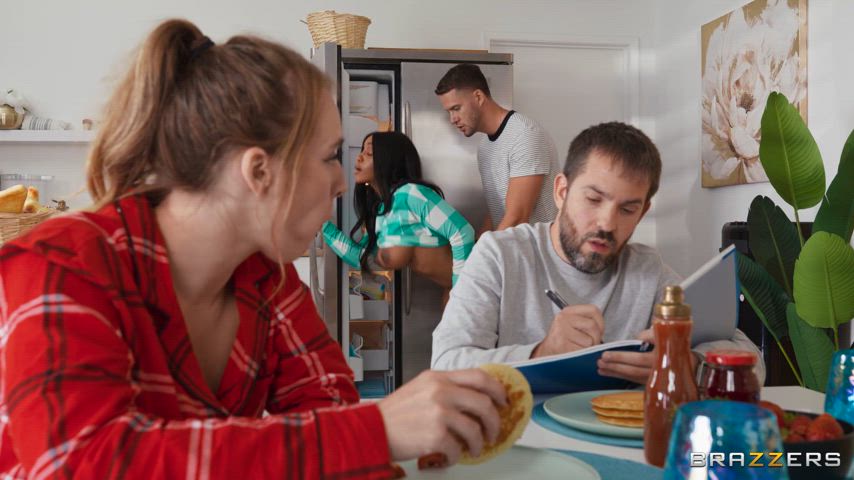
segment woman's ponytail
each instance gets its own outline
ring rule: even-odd
[[[97,207],[111,202],[127,192],[141,187],[156,170],[155,138],[160,127],[163,110],[173,93],[177,81],[188,61],[193,44],[205,38],[196,26],[189,22],[181,20],[170,20],[157,27],[149,36],[137,53],[133,65],[119,85],[108,104],[104,119],[90,153],[88,165],[88,188]]]

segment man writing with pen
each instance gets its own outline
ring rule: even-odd
[[[638,338],[648,343],[654,340],[650,324],[651,314],[666,285],[678,284],[680,279],[652,247],[628,242],[638,224],[649,209],[659,182],[662,164],[656,147],[646,135],[636,128],[616,121],[588,127],[572,141],[563,171],[554,181],[553,198],[559,211],[554,221],[516,227],[483,235],[474,249],[451,295],[442,319],[433,334],[432,368],[437,369],[456,369],[494,362],[509,362],[569,352],[606,342]],[[648,352],[605,352],[598,365],[600,374],[643,383],[651,370],[655,354]],[[695,360],[706,350],[725,348],[758,351],[755,345],[738,329],[732,339],[695,345]],[[568,304],[559,309],[543,291],[552,290]],[[757,371],[760,380],[765,378],[761,355]]]

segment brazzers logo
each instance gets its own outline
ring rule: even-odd
[[[713,467],[717,466],[728,467],[781,468],[785,466],[794,467],[838,467],[841,463],[841,454],[837,452],[827,452],[823,454],[819,452],[751,452],[747,454],[739,452],[725,453],[713,452],[708,454],[701,452],[691,452],[691,467]]]

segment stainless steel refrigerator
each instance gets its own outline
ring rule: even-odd
[[[513,86],[512,55],[471,51],[384,49],[343,49],[338,45],[326,43],[312,50],[312,61],[333,80],[345,141],[340,154],[349,189],[337,204],[334,220],[342,231],[349,233],[355,222],[352,197],[354,162],[364,135],[376,129],[379,122],[387,122],[412,140],[419,151],[425,178],[443,189],[446,199],[477,229],[487,214],[476,158],[477,145],[482,134],[466,138],[453,127],[434,92],[436,85],[449,68],[459,63],[476,63],[487,78],[493,99],[506,108],[511,108]],[[388,303],[388,318],[383,327],[381,343],[369,351],[363,349],[364,379],[382,379],[383,389],[388,393],[429,366],[433,330],[442,317],[441,289],[430,281],[406,270],[386,273],[384,301]],[[350,352],[351,326],[362,328],[371,317],[386,317],[384,312],[377,313],[375,301],[351,303],[353,279],[361,276],[340,260],[318,236],[310,252],[310,283],[315,302],[332,336],[341,343],[345,356]]]

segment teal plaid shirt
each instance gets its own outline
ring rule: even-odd
[[[453,268],[452,283],[456,282],[475,241],[474,230],[467,220],[434,190],[421,184],[408,183],[395,190],[392,197],[392,206],[388,213],[377,214],[375,226],[378,248],[402,246],[437,247],[450,244],[453,258]],[[333,251],[349,265],[355,268],[361,267],[359,260],[367,244],[367,235],[363,235],[359,242],[355,241],[341,231],[330,222],[326,222],[322,230],[325,241]]]

